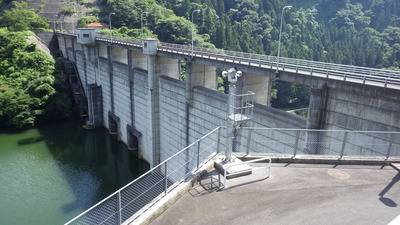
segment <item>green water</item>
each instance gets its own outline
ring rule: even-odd
[[[106,129],[98,129],[89,131],[82,128],[83,121],[74,121],[43,126],[38,128],[15,132],[0,130],[0,225],[11,225],[16,224],[47,225],[63,224],[123,186],[148,170],[149,166],[143,161],[139,159],[123,145],[110,136]]]

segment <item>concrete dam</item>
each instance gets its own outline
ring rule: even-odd
[[[236,85],[239,93],[250,91],[255,93],[255,101],[251,127],[302,129],[310,130],[300,139],[309,144],[311,139],[338,139],[338,136],[313,134],[313,130],[342,130],[400,132],[400,72],[283,58],[276,65],[276,57],[211,49],[164,43],[154,39],[135,40],[100,36],[89,30],[83,29],[76,34],[56,33],[60,50],[65,59],[75,64],[77,80],[81,85],[87,100],[87,126],[91,128],[105,127],[129,147],[137,147],[140,155],[153,167],[170,156],[215,128],[226,124],[228,95],[217,91],[217,68],[234,68],[243,72]],[[270,96],[273,79],[304,84],[312,87],[307,118],[295,115],[270,107]],[[400,155],[399,138],[392,134],[384,135],[366,134],[375,143],[390,142],[391,154]],[[269,149],[269,153],[280,152],[274,149],[285,149],[285,143],[272,145],[260,143],[252,146],[261,149]],[[245,147],[246,140],[250,138],[264,139],[264,133],[243,131],[244,136],[239,143]],[[185,81],[180,80],[182,62],[185,62]],[[308,154],[322,154],[314,147],[304,152]],[[282,130],[281,135],[297,136],[298,132],[292,133]],[[348,137],[344,137],[349,143],[356,141]],[[386,155],[387,149],[378,154]],[[224,138],[223,131],[219,138]]]

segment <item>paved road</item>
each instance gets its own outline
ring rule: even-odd
[[[154,221],[151,225],[173,225],[180,224],[201,225],[224,224],[235,225],[244,224],[248,225],[255,224],[261,224],[286,225],[290,224],[325,225],[347,224],[358,225],[387,225],[400,214],[400,173],[390,167],[371,166],[323,165],[273,164],[271,177],[265,178],[267,172],[263,170],[256,170],[252,175],[228,180],[229,189],[218,190],[218,174],[215,170],[203,178],[201,182],[174,204],[163,214]]]

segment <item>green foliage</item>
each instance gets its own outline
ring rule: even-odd
[[[86,17],[82,17],[78,19],[78,27],[86,27],[87,24],[95,22],[99,22],[99,18],[95,16],[84,16]]]
[[[61,7],[60,10],[60,12],[66,15],[70,15],[76,13],[78,12],[74,9],[74,8],[66,6],[65,7]]]
[[[43,17],[41,17],[36,14],[34,9],[29,8],[27,2],[21,2],[13,1],[14,7],[10,10],[5,10],[3,16],[0,17],[0,27],[7,27],[11,31],[16,31],[37,30],[43,30],[49,27],[47,19]]]
[[[100,13],[100,9],[95,7],[94,8],[90,8],[86,13],[88,14],[97,15]]]
[[[90,2],[82,0],[78,3],[81,5],[88,6],[89,7],[97,5],[96,4],[96,2]]]
[[[276,94],[276,98],[272,98],[271,105],[276,108],[293,108],[304,107],[308,106],[309,98],[309,94],[310,88],[306,86],[295,83],[291,83],[283,81],[278,80],[273,83],[273,89],[277,91],[274,93]]]
[[[143,23],[145,37],[156,36],[161,40],[159,41],[186,44],[190,44],[192,39],[192,23],[185,17],[175,15],[173,11],[169,9],[166,9],[159,5],[153,0],[149,0],[145,1],[141,0],[108,0],[103,2],[107,6],[105,10],[99,14],[106,15],[107,19],[110,12],[115,12],[115,15],[112,15],[112,23],[114,28],[125,27],[129,30],[128,32],[122,31],[115,31],[112,33],[117,35],[122,34],[132,37],[136,37],[137,29],[141,29]],[[201,35],[197,34],[197,29],[195,26],[194,39],[195,46],[214,48],[214,45],[210,43],[210,36],[206,34]],[[148,14],[143,14],[146,10]]]
[[[54,75],[55,69],[55,62],[44,53],[36,49],[34,44],[27,42],[26,34],[21,32],[10,32],[6,29],[2,28],[0,31],[0,126],[7,126],[18,127],[31,126],[35,124],[39,118],[45,120],[50,118],[54,119],[53,116],[58,115],[58,119],[65,118],[68,113],[69,102],[67,98],[58,93],[55,88],[58,84]]]

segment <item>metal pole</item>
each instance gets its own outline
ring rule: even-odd
[[[194,13],[196,12],[200,12],[200,9],[197,9],[193,11],[192,14],[192,39],[191,37],[192,41],[191,39],[192,50],[192,54],[191,54],[193,58],[194,46],[194,40],[193,42],[194,36],[194,25],[193,21]]]
[[[141,37],[143,40],[143,14],[146,14],[147,17],[148,12],[146,11],[142,13],[141,16]]]
[[[121,210],[121,193],[119,190],[118,195],[118,224],[121,224],[122,222],[121,213],[122,215]]]
[[[389,158],[391,154],[393,144],[395,136],[395,133],[392,133],[391,136],[389,145],[388,150],[386,157],[386,159],[390,159]]]
[[[53,18],[54,18],[53,22],[54,28],[53,26],[54,33],[56,30],[56,21],[57,15],[54,15]]]
[[[235,111],[234,110],[235,105],[234,104],[234,100],[235,102],[234,96],[236,93],[236,86],[234,83],[230,83],[229,88],[228,108],[228,116],[227,121],[228,119],[227,130],[227,140],[226,153],[225,151],[226,157],[226,162],[230,162],[232,161],[232,157],[233,141],[235,134],[235,120],[234,118],[230,119],[229,116],[234,116]]]
[[[279,39],[278,46],[278,53],[277,58],[276,69],[276,73],[279,73],[278,70],[279,63],[280,51],[281,37],[282,33],[283,15],[284,11],[286,8],[291,9],[292,7],[290,4],[289,6],[285,6],[282,10],[281,16],[280,27]]]
[[[167,160],[165,163],[165,172],[164,170],[165,176],[165,194],[167,194],[168,187],[167,172]]]
[[[340,156],[341,159],[344,155],[345,147],[347,139],[348,133],[349,132],[343,131],[345,132],[344,134],[343,143],[342,141],[342,146]]]
[[[59,18],[63,18],[61,20],[61,32],[63,32],[63,28],[62,24],[63,26],[64,15],[60,15],[62,16]]]
[[[74,17],[76,16],[75,13],[72,17],[72,23],[71,21],[72,26],[71,24],[72,28],[72,32],[74,36],[75,33],[75,31],[74,27],[75,29],[74,24]]]
[[[109,21],[110,25],[109,23],[109,28],[111,31],[111,44],[112,42],[112,26],[111,15],[115,15],[115,13],[113,12],[109,14]]]
[[[200,148],[201,140],[202,139],[198,140],[197,153],[197,168],[199,168],[200,158]]]

